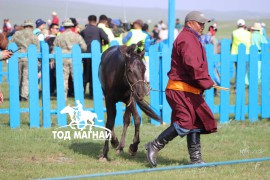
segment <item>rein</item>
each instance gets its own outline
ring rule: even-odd
[[[145,80],[138,80],[132,84],[132,82],[131,84],[127,76],[126,69],[127,69],[126,66],[126,62],[125,64],[125,71],[124,71],[126,79],[131,91],[130,98],[130,100],[126,107],[129,107],[131,105],[132,101],[132,97],[134,93],[134,91],[133,86],[136,85],[136,84],[141,82],[147,85],[147,87],[149,87],[149,86],[146,82]],[[149,93],[150,89],[151,88],[148,88],[149,90],[146,94],[147,96]]]

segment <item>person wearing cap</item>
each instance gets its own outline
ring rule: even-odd
[[[238,53],[238,47],[240,44],[244,44],[246,47],[246,54],[249,54],[250,50],[251,40],[251,33],[247,30],[246,29],[245,21],[243,19],[239,19],[237,22],[237,29],[232,32],[232,37],[231,54],[233,55],[237,55]],[[246,71],[245,80],[246,85],[248,85],[248,75]],[[234,63],[235,67],[235,74],[237,74],[237,62]],[[230,67],[233,68],[233,67],[234,66]]]
[[[187,135],[187,146],[190,158],[190,164],[200,164],[205,162],[202,159],[201,151],[200,134],[208,134],[217,132],[217,124],[211,111],[204,99],[202,93],[213,86],[214,82],[209,75],[208,70],[208,65],[205,51],[200,42],[200,37],[203,31],[205,23],[210,21],[200,11],[190,11],[185,18],[185,25],[180,33],[174,41],[171,58],[171,68],[168,74],[169,80],[166,89],[166,98],[172,110],[171,121],[171,125],[166,129],[155,139],[145,145],[147,151],[146,155],[149,163],[153,167],[157,166],[157,155],[160,150],[163,149],[168,142],[173,140],[177,136],[183,137]]]
[[[245,21],[243,19],[239,19],[237,22],[237,29],[232,32],[232,41],[231,54],[235,55],[238,54],[238,47],[242,42],[246,47],[246,53],[249,54],[249,51],[251,43],[251,35],[249,31],[247,30],[246,29]]]
[[[113,33],[111,29],[109,28],[109,24],[108,19],[106,15],[100,15],[99,19],[98,28],[101,28],[107,35],[109,39],[109,43],[110,42],[115,38]],[[103,52],[109,48],[109,44],[102,44],[102,52]]]
[[[76,33],[71,30],[74,25],[71,20],[72,19],[65,19],[62,24],[65,29],[65,30],[63,33],[56,37],[53,44],[56,46],[61,47],[62,51],[62,53],[70,54],[72,51],[72,49],[73,45],[78,44],[81,48],[82,51],[85,52],[87,48],[87,46],[82,36]],[[72,59],[70,58],[66,58],[64,59],[63,60],[64,80],[64,87],[66,99],[67,99],[68,88],[68,84],[69,76],[73,77],[71,76],[73,75],[72,64]],[[53,52],[51,53],[54,53],[54,49]]]
[[[56,12],[54,12],[56,11],[52,12],[52,19],[51,24],[55,24],[59,25],[59,19]]]
[[[20,31],[16,31],[14,35],[12,37],[9,43],[15,42],[19,49],[20,48],[20,53],[24,53],[28,51],[28,47],[31,43],[32,44],[36,45],[38,53],[40,50],[40,44],[38,38],[38,37],[33,34],[33,29],[34,25],[32,21],[30,20],[25,20],[23,25],[24,29]],[[28,81],[28,59],[24,57],[19,59],[19,81],[20,97],[20,101],[27,101],[28,99],[29,92]]]
[[[127,44],[125,45],[130,46],[132,44],[136,44],[141,41],[142,41],[144,45],[145,43],[145,41],[147,37],[147,33],[146,35],[142,30],[142,28],[144,25],[143,21],[140,19],[138,19],[133,22],[133,29],[131,29],[123,39],[123,44]]]
[[[264,35],[261,34],[261,32],[262,28],[261,23],[257,22],[255,22],[253,26],[251,28],[252,33],[251,38],[251,45],[255,45],[257,47],[259,55],[261,53],[262,47],[263,44],[267,44],[268,42]],[[261,81],[261,61],[258,61],[258,82],[260,85]],[[246,84],[249,85],[249,78],[246,78]],[[247,74],[249,74],[248,71]]]
[[[36,23],[36,29],[33,30],[33,33],[38,37],[39,41],[44,41],[45,39],[45,35],[43,34],[43,30],[44,30],[46,26],[46,22],[45,21],[41,19],[37,19],[35,23]]]

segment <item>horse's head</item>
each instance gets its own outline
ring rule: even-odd
[[[122,51],[125,61],[125,78],[129,86],[132,93],[137,100],[142,100],[146,94],[145,83],[145,77],[144,79],[146,68],[142,60],[144,57],[145,50],[141,50],[141,48],[143,44],[140,42],[136,45],[137,44],[132,44],[132,45],[126,48],[124,52]]]
[[[60,111],[61,114],[65,114],[70,112],[72,109],[69,105],[67,106]]]

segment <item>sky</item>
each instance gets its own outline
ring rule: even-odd
[[[255,0],[257,1],[251,0],[184,0],[175,0],[176,8],[176,9],[183,10],[205,10],[228,11],[236,11],[240,10],[243,11],[258,12],[269,13],[270,1],[268,0]],[[116,5],[117,6],[132,6],[145,7],[160,8],[164,9],[168,8],[168,0],[108,0],[104,1],[100,0],[75,0],[77,1],[90,2],[100,4],[112,5],[112,6]],[[65,0],[68,1],[76,1],[74,0]]]
[[[92,13],[98,16],[101,14],[105,13],[113,18],[118,18],[127,19],[128,21],[135,20],[134,16],[138,17],[155,21],[162,19],[167,19],[168,5],[169,0],[47,0],[43,1],[39,0],[0,0],[5,2],[0,7],[0,17],[5,18],[10,18],[13,24],[20,24],[26,19],[31,19],[35,20],[39,18],[50,19],[52,11],[56,11],[58,14],[61,21],[67,17],[76,17],[80,23],[86,23],[88,15]],[[202,11],[209,18],[213,17],[218,20],[236,20],[240,18],[245,19],[270,19],[270,11],[268,10],[270,6],[270,0],[195,0],[175,0],[176,10],[179,10],[176,15],[182,22],[187,11],[196,10]],[[99,5],[98,8],[91,6],[93,3]],[[119,8],[113,8],[113,6],[118,6]],[[148,12],[143,8],[148,8]],[[130,8],[124,8],[126,7],[132,7]],[[84,3],[77,3],[82,2]]]

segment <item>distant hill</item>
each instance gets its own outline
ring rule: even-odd
[[[87,17],[92,14],[98,15],[105,14],[112,18],[117,18],[124,19],[124,12],[128,21],[132,21],[139,18],[145,20],[151,20],[152,24],[156,23],[160,20],[167,22],[168,14],[167,10],[163,9],[141,8],[127,7],[124,9],[121,7],[116,7],[80,2],[52,0],[37,1],[35,0],[26,0],[22,1],[14,0],[9,0],[4,3],[4,6],[0,6],[0,17],[5,18],[9,18],[13,24],[21,24],[26,19],[31,19],[34,21],[39,18],[43,18],[44,20],[51,19],[51,12],[56,11],[60,17],[60,21],[64,20],[67,17],[76,17],[80,24],[87,24]],[[240,18],[247,19],[253,19],[257,20],[270,18],[270,14],[262,13],[261,14],[248,12],[244,11],[238,12],[219,12],[211,10],[205,10],[204,12],[206,16],[214,18],[217,21],[235,21]],[[186,10],[176,10],[176,16],[183,22],[185,16],[187,12]]]

